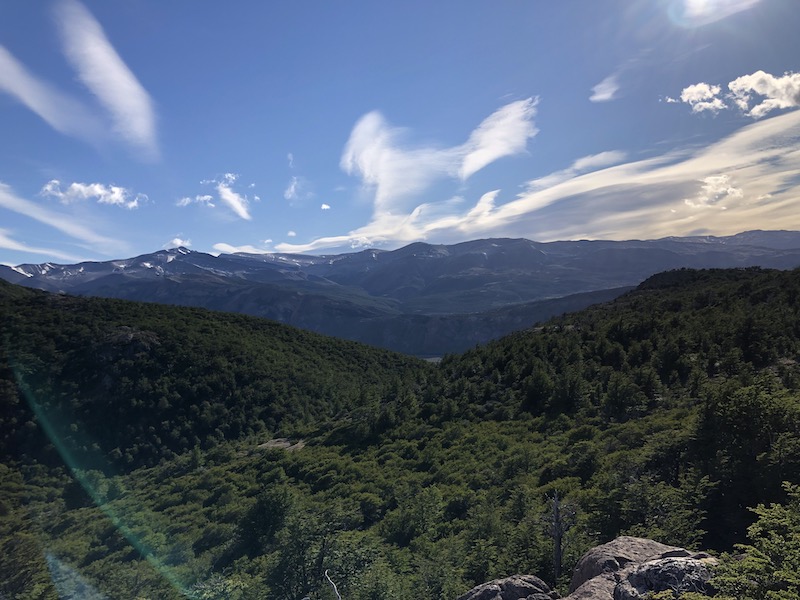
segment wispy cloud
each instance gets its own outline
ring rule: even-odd
[[[298,196],[298,192],[297,192],[299,180],[296,176],[293,176],[284,192],[284,199],[291,201],[296,200]]]
[[[44,185],[39,194],[46,197],[53,197],[66,204],[78,201],[93,199],[99,203],[113,205],[131,209],[139,208],[141,202],[145,202],[149,199],[145,194],[135,193],[128,189],[119,186],[96,183],[83,183],[73,182],[62,191],[60,180],[51,180]]]
[[[589,155],[575,160],[570,167],[530,181],[525,185],[529,192],[552,187],[557,184],[571,179],[580,174],[623,162],[627,157],[626,152],[616,151],[606,151],[593,155]]]
[[[721,86],[701,82],[684,88],[680,97],[681,101],[690,105],[693,112],[710,112],[714,113],[731,108],[737,108],[744,114],[756,119],[762,118],[774,110],[796,108],[800,105],[800,73],[786,73],[781,76],[775,76],[760,70],[750,74],[739,77],[726,85],[730,93],[722,94]],[[674,100],[668,97],[667,102]]]
[[[155,110],[150,96],[110,43],[102,27],[87,9],[78,0],[61,0],[56,6],[56,20],[61,32],[65,55],[76,71],[80,79],[109,113],[119,134],[130,143],[140,149],[150,158],[158,157]]]
[[[214,251],[218,253],[232,254],[237,253],[260,254],[268,254],[274,251],[266,248],[261,248],[251,245],[246,245],[236,246],[225,243],[217,243],[213,245]],[[266,240],[265,243],[271,242],[271,240]]]
[[[202,204],[212,208],[216,206],[213,202],[213,197],[210,195],[196,195],[193,197],[188,196],[180,198],[175,204],[180,207],[185,207],[195,203],[198,204]]]
[[[651,158],[618,163],[626,157],[619,152],[602,153],[574,161],[569,168],[527,182],[520,194],[504,202],[500,189],[485,193],[472,206],[452,199],[445,203],[421,204],[408,211],[377,212],[369,223],[345,234],[316,239],[307,244],[277,244],[276,249],[282,252],[307,252],[330,248],[356,247],[365,242],[371,245],[398,245],[421,239],[434,239],[440,242],[455,241],[470,237],[517,236],[543,240],[587,238],[600,239],[652,238],[703,233],[730,234],[752,228],[770,228],[778,221],[787,229],[800,229],[800,212],[795,191],[800,178],[800,110],[750,124],[705,148],[686,148]]]
[[[224,203],[238,216],[243,219],[248,220],[252,219],[249,210],[247,197],[236,192],[231,188],[229,184],[223,183],[218,183],[216,187],[220,200]]]
[[[35,220],[53,228],[83,243],[94,250],[104,254],[110,254],[127,250],[127,245],[117,240],[99,234],[79,222],[69,214],[53,211],[33,202],[21,198],[14,193],[10,186],[0,183],[0,207]]]
[[[592,94],[589,99],[592,102],[606,102],[615,99],[620,87],[618,74],[614,73],[601,81],[592,88]]]
[[[455,150],[456,157],[461,157],[459,176],[463,181],[493,162],[501,158],[525,152],[528,140],[538,134],[538,129],[533,125],[538,99],[531,98],[514,102],[502,107],[487,118],[474,130],[465,145]]]
[[[447,148],[428,146],[414,147],[403,142],[408,132],[403,129],[391,126],[378,111],[366,114],[356,124],[345,147],[340,163],[343,170],[349,174],[359,176],[366,191],[372,194],[376,214],[414,207],[417,195],[438,180],[449,178],[463,181],[498,159],[524,152],[529,139],[536,135],[537,130],[533,122],[536,112],[537,98],[531,98],[510,103],[501,108],[484,120],[472,133],[464,144]]]
[[[65,261],[78,262],[83,259],[74,255],[62,252],[58,250],[50,248],[45,248],[33,246],[14,240],[6,229],[0,229],[0,248],[8,250],[35,254],[39,254],[60,259]]]
[[[252,219],[249,208],[250,200],[247,196],[236,191],[232,188],[240,177],[237,173],[228,172],[216,179],[201,180],[201,185],[213,185],[219,200],[241,219],[248,220]],[[175,204],[180,207],[186,207],[192,204],[201,204],[215,209],[214,197],[207,194],[199,194],[194,196],[186,196],[179,199]],[[259,196],[253,196],[253,200],[258,201]],[[252,184],[248,187],[253,188]]]
[[[32,74],[4,47],[0,45],[0,90],[10,95],[36,114],[56,130],[61,133],[95,143],[105,137],[102,124],[81,102]]]

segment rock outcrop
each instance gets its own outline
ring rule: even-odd
[[[680,592],[691,591],[708,592],[708,582],[712,575],[710,568],[717,560],[704,553],[694,553],[679,547],[668,546],[652,540],[627,536],[622,536],[606,544],[593,548],[582,557],[575,568],[568,596],[563,600],[640,600],[650,593],[670,590]]]
[[[559,597],[557,593],[551,590],[545,582],[533,575],[515,575],[507,578],[497,579],[477,586],[465,594],[459,597],[458,600],[554,600]]]
[[[612,541],[589,550],[579,561],[573,573],[568,595],[562,600],[642,600],[652,593],[661,591],[709,593],[713,591],[708,584],[716,559],[704,553],[694,553],[682,548],[666,545],[649,539],[626,536],[622,536]],[[539,578],[531,575],[516,575],[503,579],[499,579],[477,586],[457,600],[552,600],[560,597]]]

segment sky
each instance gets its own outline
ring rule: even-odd
[[[122,259],[180,245],[203,252],[284,252],[330,254],[369,248],[394,249],[413,242],[450,243],[489,237],[521,237],[539,241],[578,239],[645,239],[692,235],[729,235],[752,229],[800,229],[800,14],[796,0],[449,0],[268,2],[245,0],[230,3],[174,0],[0,2],[0,264]]]

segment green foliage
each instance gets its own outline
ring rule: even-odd
[[[563,566],[567,574],[587,548],[623,533],[648,536],[670,544],[728,550],[751,535],[743,560],[726,559],[717,577],[752,598],[790,593],[796,583],[797,489],[780,487],[782,481],[800,482],[800,304],[800,272],[736,271],[680,271],[657,276],[615,302],[561,318],[434,365],[251,318],[190,309],[49,295],[0,284],[0,592],[9,598],[56,598],[67,587],[84,583],[109,596],[121,588],[140,598],[334,599],[323,573],[328,570],[345,599],[456,597],[484,580],[524,572],[553,579],[553,538],[545,517],[554,492],[575,510],[575,524],[564,537]],[[731,597],[741,592],[720,586]]]
[[[786,483],[784,488],[789,498],[785,504],[759,505],[753,510],[758,519],[747,529],[751,545],[737,545],[740,555],[726,555],[718,568],[712,584],[723,593],[732,595],[739,600],[787,600],[800,597],[800,486]]]

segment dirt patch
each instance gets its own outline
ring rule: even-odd
[[[286,450],[288,452],[296,451],[302,449],[305,445],[305,440],[291,440],[287,438],[276,438],[258,445],[257,448],[262,449],[277,448]]]

